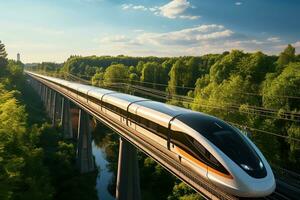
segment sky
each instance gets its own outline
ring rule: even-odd
[[[25,63],[48,61],[55,62],[63,62],[71,55],[118,55],[141,56],[177,56],[192,55],[197,56],[212,53],[220,53],[234,49],[239,49],[249,52],[262,51],[268,54],[277,54],[284,49],[287,44],[292,44],[300,54],[300,0],[294,0],[152,0],[23,0],[0,0],[0,40],[5,44],[9,58],[16,59],[17,52],[21,54],[21,60]]]

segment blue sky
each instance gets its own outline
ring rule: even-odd
[[[119,55],[146,56],[150,55],[162,56],[201,55],[209,53],[220,53],[226,50],[239,49],[251,52],[260,50],[269,54],[278,54],[289,43],[293,44],[300,54],[300,1],[295,0],[167,0],[45,0],[0,0],[0,39],[5,45],[10,58],[15,58],[17,53],[21,53],[22,62],[35,62],[48,61],[63,62],[71,55]]]

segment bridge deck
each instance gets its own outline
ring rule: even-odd
[[[112,129],[139,149],[151,157],[159,163],[170,172],[190,186],[205,197],[207,199],[239,199],[223,191],[202,177],[195,173],[187,167],[181,164],[178,159],[175,155],[171,155],[170,152],[161,146],[156,144],[150,139],[120,124],[104,115],[96,110],[92,109],[86,102],[88,101],[82,101],[78,99],[73,98],[70,94],[64,91],[56,84],[47,80],[34,75],[29,73],[27,73],[29,76],[38,81],[67,98],[82,109],[83,109],[91,115]]]

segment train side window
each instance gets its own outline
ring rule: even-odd
[[[141,123],[141,117],[137,115],[136,114],[135,120],[136,118],[136,122]]]
[[[134,114],[130,113],[128,113],[128,116],[131,121],[135,121],[136,119],[134,118],[136,118]]]
[[[122,117],[125,116],[124,110],[122,109],[120,109],[120,113]]]
[[[203,147],[204,146],[200,144],[197,140],[193,139],[193,143],[199,152],[203,155],[205,155],[207,150]]]
[[[127,112],[125,110],[121,109],[121,113],[123,117],[126,117]]]
[[[210,155],[209,159],[210,163],[210,166],[215,169],[225,174],[230,175],[230,174],[220,162],[211,154]]]
[[[158,132],[166,136],[168,135],[168,132],[170,130],[160,125],[158,125]]]
[[[132,119],[134,122],[138,121],[137,116],[134,114],[130,114],[132,115]]]
[[[220,164],[218,160],[211,154],[210,155],[210,161],[215,165],[219,166]]]
[[[157,131],[157,126],[158,128],[157,124],[151,121],[149,121],[148,124],[150,129],[153,129],[151,130]]]
[[[144,118],[141,117],[140,119],[140,123],[147,127],[148,127],[148,120]]]
[[[173,143],[180,148],[181,148],[195,158],[209,166],[222,172],[228,174],[227,170],[214,158],[211,158],[214,160],[210,160],[210,156],[211,154],[206,150],[204,146],[200,144],[200,143],[190,136],[184,133],[178,132],[172,132],[171,138]]]
[[[181,132],[173,131],[172,130],[171,139],[172,141],[175,145],[184,150],[194,157],[198,159],[199,159],[199,154],[192,143],[192,138],[186,134]]]

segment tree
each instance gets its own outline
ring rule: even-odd
[[[295,53],[295,48],[291,45],[289,44],[280,55],[277,61],[278,69],[280,72],[284,66],[291,62],[295,61],[296,58]]]
[[[292,119],[299,113],[300,109],[299,99],[285,97],[290,96],[299,97],[300,95],[299,86],[300,88],[300,62],[291,62],[287,64],[281,73],[273,73],[268,75],[263,85],[263,106],[268,109],[273,109],[277,110],[277,118],[287,118],[286,113],[288,112]],[[297,160],[299,160],[300,154],[299,147],[300,149],[299,143],[293,142],[292,140],[286,141],[280,140],[280,161],[285,164],[288,163],[289,167],[299,171],[300,169]],[[280,133],[283,135],[287,135],[294,138],[300,138],[299,132],[300,128],[299,123],[289,121],[281,120],[275,118],[275,119],[270,120],[268,128],[270,130],[275,129],[273,130]]]
[[[7,54],[5,49],[5,45],[1,43],[1,40],[0,43],[0,77],[6,75],[4,74],[8,74],[7,73],[6,69],[7,70],[6,68],[8,63],[6,56],[7,58]]]
[[[24,65],[20,62],[18,62],[14,60],[10,60],[8,61],[7,70],[7,77],[8,85],[12,88],[20,88],[24,86],[24,74],[23,76]]]
[[[172,94],[180,94],[185,95],[188,91],[187,89],[181,88],[179,87],[193,87],[197,78],[198,78],[198,63],[196,59],[196,58],[191,57],[187,62],[183,59],[178,59],[173,65],[169,73],[170,81],[169,79],[168,86],[168,91]]]
[[[162,63],[162,67],[164,68],[166,72],[169,72],[171,69],[173,65],[176,61],[176,58],[171,58],[167,60]]]
[[[109,85],[113,84],[111,83],[120,82],[127,82],[128,80],[128,75],[129,77],[128,71],[128,67],[122,64],[115,64],[110,66],[105,70],[104,77],[104,85],[110,86]]]
[[[300,97],[300,92],[299,88],[300,84],[300,62],[296,63],[292,63],[288,64],[285,68],[279,75],[275,74],[270,74],[264,83],[263,88],[263,104],[266,108],[279,109],[292,110],[296,109],[300,110],[299,102],[295,99],[283,98],[278,98],[278,96],[293,96]]]
[[[92,85],[100,87],[103,86],[104,74],[104,72],[97,72],[92,78]]]
[[[247,78],[254,84],[259,85],[265,78],[266,73],[274,71],[274,67],[273,60],[269,57],[261,52],[257,52],[250,55],[244,56],[241,60],[237,65],[238,69],[238,75],[239,73],[242,77]]]
[[[238,63],[245,55],[242,51],[236,50],[232,50],[230,54],[228,54],[221,59],[221,60],[217,62],[211,67],[210,71],[210,75],[211,81],[213,81],[219,84],[220,83],[224,80],[225,80],[229,78],[231,73],[234,73],[238,65]]]
[[[6,49],[5,51],[5,46],[2,42],[1,44],[1,39],[0,41],[0,58],[6,58],[7,56]]]
[[[129,69],[129,73],[136,73],[137,72],[135,67],[134,66],[130,66]]]
[[[142,70],[141,81],[146,82],[148,82],[153,83],[153,87],[157,87],[158,86],[154,84],[160,84],[165,83],[166,75],[165,71],[164,70],[161,65],[161,64],[154,62],[149,62],[145,63],[143,68]]]
[[[175,185],[173,188],[172,194],[168,196],[168,200],[200,200],[204,199],[204,198],[200,196],[200,195],[196,193],[188,186],[184,183],[182,182],[180,183]]]
[[[131,73],[129,76],[130,83],[131,82],[134,84],[136,84],[137,81],[139,81],[139,78],[137,74],[135,73]]]

